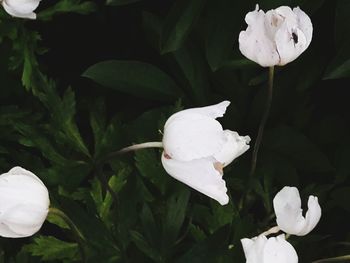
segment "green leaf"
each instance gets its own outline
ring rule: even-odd
[[[281,126],[267,132],[263,143],[264,147],[265,147],[279,154],[281,154],[289,158],[293,162],[296,167],[305,171],[312,172],[329,172],[334,170],[327,157],[304,135],[290,127],[286,126]]]
[[[60,0],[53,6],[46,9],[42,11],[38,14],[38,19],[41,20],[46,21],[51,20],[54,16],[58,14],[69,13],[75,13],[85,15],[90,13],[96,10],[96,5],[95,3],[91,1],[71,0]]]
[[[181,185],[178,191],[175,192],[169,199],[167,203],[167,211],[166,216],[164,220],[163,227],[163,236],[162,240],[164,248],[169,248],[175,243],[182,225],[184,221],[186,215],[186,211],[189,200],[190,194],[190,190],[186,187]]]
[[[118,6],[126,5],[138,2],[141,0],[107,0],[106,3],[107,5]]]
[[[141,234],[136,231],[130,231],[131,238],[132,240],[139,249],[149,257],[157,262],[161,262],[161,258],[159,254],[156,250],[152,248]]]
[[[223,65],[232,67],[244,65],[247,63],[254,65],[254,62],[249,62],[239,53],[241,60],[234,60],[228,61],[233,52],[234,47],[238,50],[238,37],[242,22],[247,11],[251,6],[248,1],[242,1],[220,0],[222,1],[209,0],[208,7],[208,30],[205,43],[206,47],[206,56],[209,64],[212,70],[215,71]]]
[[[206,1],[204,0],[177,0],[171,9],[164,23],[161,35],[161,50],[163,54],[174,51],[180,48],[183,43],[186,39],[191,30],[199,16],[200,15]]]
[[[181,96],[181,92],[173,80],[165,73],[153,65],[147,63],[136,61],[122,61],[112,60],[98,63],[87,69],[83,74],[83,76],[91,79],[103,86],[123,92],[142,97],[155,100],[173,100]]]
[[[43,261],[64,260],[68,259],[74,261],[79,259],[79,255],[78,244],[63,241],[51,236],[40,236],[34,239],[34,243],[25,246],[25,250],[29,252],[35,256],[40,256]]]
[[[160,154],[154,150],[150,149],[148,150],[137,151],[135,154],[136,168],[140,171],[141,175],[148,179],[150,181],[159,189],[162,194],[165,194],[168,185],[169,179],[167,174],[161,164],[160,159]]]

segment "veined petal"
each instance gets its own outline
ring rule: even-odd
[[[228,165],[235,159],[248,150],[250,146],[249,145],[250,140],[251,140],[249,136],[241,136],[236,132],[229,130],[225,130],[224,133],[226,140],[225,144],[223,146],[222,150],[218,153],[214,155],[214,158],[218,161],[223,164],[223,168],[224,167]]]
[[[289,187],[285,186],[281,191],[277,193],[273,201],[276,218],[277,223],[281,230],[287,233],[300,236],[308,234],[316,226],[320,219],[321,215],[321,208],[318,203],[317,197],[311,196],[309,197],[308,208],[309,209],[306,214],[306,218],[303,217],[302,212],[301,205],[301,201],[298,189],[294,187]]]
[[[258,5],[257,9],[251,12],[246,15],[245,20],[248,26],[246,30],[240,32],[239,37],[239,48],[243,55],[249,59],[259,64],[264,67],[273,66],[278,64],[280,59],[275,46],[274,40],[271,36],[269,30],[266,30],[265,21],[265,14],[262,10],[258,10]]]
[[[267,238],[267,236],[262,235],[249,239],[246,238],[241,240],[241,241],[246,258],[246,263],[298,263],[298,257],[296,252],[292,245],[286,241],[284,235],[280,235],[276,237]]]
[[[219,171],[214,168],[215,158],[208,158],[198,159],[186,162],[173,159],[169,159],[166,157],[164,152],[161,159],[163,166],[167,173],[176,179],[196,190],[218,201],[221,205],[225,205],[230,201],[226,193],[227,191],[226,185]]]
[[[226,140],[221,124],[213,118],[197,113],[187,112],[189,113],[183,113],[173,118],[173,121],[167,123],[164,130],[163,141],[164,148],[167,154],[172,158],[182,161],[188,161],[212,156],[221,150]]]

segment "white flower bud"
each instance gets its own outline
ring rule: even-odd
[[[32,19],[36,19],[36,15],[34,11],[38,6],[40,2],[40,0],[2,0],[2,3],[3,7],[7,13],[14,17],[25,18]]]
[[[42,181],[34,174],[20,167],[15,167],[7,173],[0,175],[0,236],[14,238],[28,237],[36,233],[41,227],[47,216],[50,202],[48,191]]]

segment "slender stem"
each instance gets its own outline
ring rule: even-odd
[[[350,255],[344,255],[346,256],[342,256],[330,258],[322,259],[311,262],[313,263],[318,263],[331,262],[335,262],[347,260],[350,260]]]
[[[273,66],[269,68],[268,87],[267,97],[266,101],[265,108],[259,127],[257,137],[254,146],[252,157],[252,161],[251,165],[250,176],[253,176],[255,173],[257,161],[258,152],[260,147],[263,135],[264,130],[269,114],[272,102],[273,88],[274,70]]]
[[[277,226],[275,226],[266,231],[261,234],[262,235],[267,236],[269,235],[278,233],[280,230],[281,229]]]
[[[61,210],[57,208],[50,207],[49,209],[49,213],[57,216],[64,220],[64,221],[69,227],[73,233],[78,244],[81,254],[82,258],[84,262],[86,261],[85,258],[84,243],[86,242],[84,237],[72,220]]]
[[[125,153],[142,149],[147,148],[162,148],[164,143],[160,142],[147,142],[145,143],[137,144],[123,148],[122,149],[108,154],[98,162],[98,164],[95,170],[95,175],[99,178],[102,183],[104,187],[111,195],[113,199],[117,204],[119,203],[118,198],[116,194],[112,188],[110,186],[107,179],[103,175],[103,167],[106,162],[111,159],[115,157]]]

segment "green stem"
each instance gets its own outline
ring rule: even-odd
[[[269,68],[268,88],[267,97],[265,105],[265,109],[260,123],[256,140],[254,146],[253,150],[251,167],[250,174],[251,177],[255,174],[257,161],[258,152],[260,147],[263,135],[264,130],[267,120],[268,119],[272,101],[273,89],[274,72],[274,68],[273,66]]]
[[[82,258],[84,262],[86,261],[85,258],[84,244],[86,241],[84,237],[72,220],[61,210],[57,208],[50,207],[49,209],[49,213],[53,215],[55,215],[59,217],[68,225],[72,232],[78,244],[81,254]]]
[[[147,142],[145,143],[137,144],[123,148],[122,149],[108,154],[98,162],[98,164],[95,170],[95,174],[99,179],[103,185],[106,190],[110,193],[114,201],[118,204],[118,198],[116,194],[112,188],[109,185],[108,181],[103,174],[103,167],[105,163],[109,160],[114,158],[125,153],[142,149],[149,148],[163,148],[163,143],[161,142]]]
[[[313,263],[318,263],[331,262],[335,262],[347,260],[350,260],[350,255],[344,255],[346,256],[342,256],[330,258],[322,259],[311,262]]]

